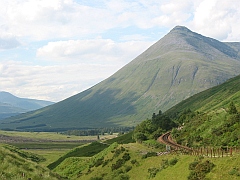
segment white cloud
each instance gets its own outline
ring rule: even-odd
[[[54,60],[60,61],[65,60],[73,62],[79,62],[103,64],[117,64],[122,66],[134,58],[149,47],[154,42],[134,41],[121,42],[117,43],[112,40],[108,39],[92,39],[90,40],[73,40],[65,41],[49,42],[47,45],[42,47],[37,50],[37,56],[46,59]]]
[[[160,28],[164,27],[171,28],[177,25],[188,25],[196,30],[219,39],[231,39],[239,37],[239,26],[240,1],[234,0],[227,1],[223,0],[199,0],[193,1],[189,0],[181,1],[176,0],[164,1],[148,1],[144,0],[136,1],[118,0],[102,1],[98,1],[98,6],[91,6],[83,3],[85,1],[63,0],[38,0],[24,1],[14,0],[10,1],[6,0],[0,1],[0,33],[5,34],[7,33],[15,37],[28,38],[37,40],[67,38],[82,38],[86,36],[92,36],[92,34],[100,34],[114,28],[123,28],[131,26],[142,29],[146,29],[156,27]]]
[[[142,52],[153,43],[149,39],[159,40],[159,34],[164,35],[172,28],[177,25],[184,25],[197,32],[220,40],[233,41],[240,41],[240,1],[234,0],[185,0],[181,1],[177,0],[107,0],[92,1],[72,0],[0,0],[0,50],[5,53],[0,61],[0,86],[2,89],[23,97],[28,97],[53,100],[57,101],[89,87],[106,78]],[[28,54],[22,56],[21,49],[27,49]],[[5,61],[12,58],[17,61]],[[22,46],[15,51],[11,49]],[[36,54],[36,57],[32,57],[31,54]],[[45,44],[47,45],[39,45],[38,43]],[[6,56],[9,51],[9,57]],[[37,65],[38,63],[46,65]]]
[[[54,101],[58,101],[68,97],[78,92],[78,93],[92,86],[114,73],[118,66],[112,65],[104,65],[86,64],[82,63],[71,65],[66,65],[42,66],[38,66],[30,64],[25,64],[13,61],[8,61],[0,63],[0,84],[1,90],[10,92],[20,97],[25,97],[32,98],[49,100]]]
[[[114,20],[111,16],[108,11],[100,8],[96,8],[82,5],[70,0],[66,1],[67,0],[46,0],[38,1],[40,0],[22,1],[15,0],[11,1],[4,0],[0,2],[0,20],[5,27],[0,29],[3,33],[8,32],[17,36],[22,37],[26,37],[39,40],[51,38],[61,38],[68,37],[81,36],[102,31],[112,27]]]
[[[10,61],[0,62],[0,86],[2,90],[10,92],[21,97],[25,97],[49,100],[54,101],[58,101],[68,97],[78,92],[78,93],[96,84],[102,80],[108,77],[134,58],[151,45],[154,42],[149,42],[133,41],[117,43],[109,39],[93,39],[91,40],[72,40],[66,41],[50,42],[45,46],[37,50],[37,57],[45,59],[54,60],[60,65],[51,65],[45,66],[35,65],[31,63],[22,63],[14,61]]]
[[[205,0],[197,4],[195,8],[193,21],[191,23],[194,30],[197,31],[202,34],[208,36],[221,40],[230,41],[240,41],[240,1],[232,0],[228,1],[220,0]]]
[[[0,3],[0,20],[1,24],[0,29],[0,33],[9,33],[17,37],[25,38],[25,37],[36,40],[59,38],[83,37],[87,35],[99,34],[113,28],[122,28],[132,26],[145,29],[154,27],[165,26],[169,27],[175,25],[176,21],[178,23],[184,22],[189,15],[188,12],[189,6],[191,5],[190,1],[186,1],[180,3],[175,1],[144,1],[146,0],[138,1],[124,1],[126,0],[117,1],[113,0],[109,1],[98,1],[103,6],[90,6],[84,5],[82,1],[64,0],[41,0],[43,1],[35,0],[28,1],[10,0],[12,1],[2,0]],[[164,17],[167,15],[167,23]]]

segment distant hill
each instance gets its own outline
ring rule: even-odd
[[[8,92],[1,91],[0,94],[0,119],[4,119],[5,118],[23,113],[34,110],[39,109],[46,106],[54,104],[52,103],[54,102],[47,101],[30,99],[24,98],[20,98],[13,95]]]
[[[151,117],[152,113],[160,110],[165,111],[185,99],[195,94],[214,86],[218,85],[235,76],[240,74],[240,42],[225,43],[193,32],[185,27],[177,26],[161,39],[132,61],[110,77],[89,89],[65,100],[48,107],[4,120],[0,128],[4,128],[27,130],[41,130],[45,131],[52,130],[59,130],[79,128],[86,128],[112,126],[133,126],[146,119]]]

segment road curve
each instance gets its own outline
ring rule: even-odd
[[[192,149],[188,147],[180,145],[181,144],[178,144],[172,140],[171,136],[171,132],[168,132],[160,136],[157,140],[158,141],[162,143],[170,146],[175,149],[181,149],[189,151],[192,151]]]

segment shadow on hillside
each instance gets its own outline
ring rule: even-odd
[[[120,94],[122,93],[120,89],[111,89],[103,90],[101,89],[95,92],[90,89],[71,97],[61,102],[40,110],[27,113],[14,117],[10,119],[3,120],[1,123],[1,128],[10,130],[15,129],[27,130],[36,131],[61,131],[73,129],[82,129],[104,127],[113,127],[117,125],[109,121],[117,117],[125,116],[135,114],[136,112],[133,102],[140,98],[133,91],[132,93]]]
[[[110,125],[108,121],[114,117],[119,116],[125,116],[135,114],[136,112],[135,108],[133,104],[140,96],[137,96],[135,92],[131,92],[127,94],[120,94],[122,93],[120,89],[109,89],[105,90],[99,90],[88,98],[87,99],[81,98],[79,105],[82,107],[79,107],[79,115],[82,117],[86,117],[83,119],[87,120],[91,120],[93,122],[99,122],[103,123],[102,125],[106,124]],[[89,92],[84,95],[89,94],[92,92]]]

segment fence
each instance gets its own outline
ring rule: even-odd
[[[212,157],[210,158],[219,157],[225,157],[232,156],[236,153],[239,153],[240,151],[240,147],[201,147],[199,148],[192,148],[192,150],[188,150],[188,151],[181,149],[177,149],[177,151],[181,151],[181,153],[192,155],[199,156]]]

